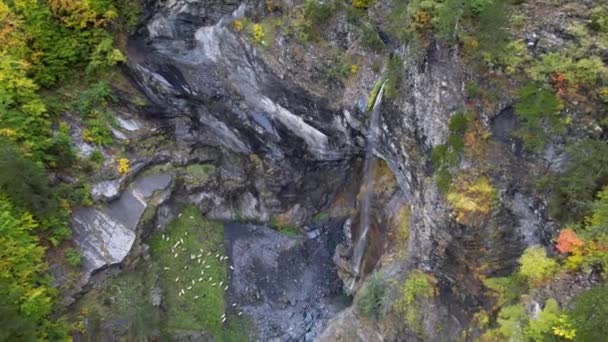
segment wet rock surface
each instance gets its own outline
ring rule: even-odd
[[[340,220],[313,227],[306,236],[289,237],[267,227],[235,223],[225,224],[225,240],[227,251],[231,261],[231,281],[227,299],[229,310],[246,314],[252,319],[257,331],[257,340],[268,341],[312,341],[324,328],[328,319],[345,307],[347,303],[342,295],[342,283],[338,277],[331,258],[336,246],[343,238],[340,230],[335,228],[341,225]]]
[[[87,207],[76,209],[73,215],[73,228],[75,233],[74,240],[82,252],[83,258],[83,267],[85,274],[89,274],[101,268],[122,262],[130,251],[136,236],[136,229],[140,219],[148,205],[147,201],[156,191],[166,189],[170,184],[172,179],[170,175],[164,174],[157,174],[138,178],[133,184],[114,201],[100,208]]]

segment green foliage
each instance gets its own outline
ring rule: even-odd
[[[102,152],[98,150],[94,150],[90,155],[88,159],[96,164],[103,164],[105,158]]]
[[[512,74],[519,70],[523,64],[531,59],[524,41],[522,40],[513,40],[491,51],[484,54],[484,60],[492,65],[499,66],[504,71],[509,74]]]
[[[86,328],[81,332],[85,341],[95,341],[102,340],[102,323],[109,318],[125,320],[126,333],[122,340],[129,341],[149,341],[153,335],[157,333],[162,321],[160,319],[159,310],[152,305],[149,298],[150,290],[157,283],[160,272],[156,264],[144,270],[134,270],[130,272],[123,272],[117,276],[108,278],[93,288],[76,303],[74,308],[71,312],[80,316],[71,320],[78,321],[86,321]]]
[[[543,124],[548,123],[553,133],[562,133],[565,127],[565,123],[560,114],[563,106],[558,96],[551,90],[537,83],[531,83],[519,90],[518,101],[515,106],[515,111],[522,125],[517,134],[522,138],[525,148],[533,151],[537,151],[543,148],[546,140],[546,133]]]
[[[215,167],[211,164],[191,164],[186,167],[184,171],[184,181],[187,185],[194,186],[200,186],[204,185],[209,181],[211,176],[215,170]]]
[[[488,332],[488,335],[499,339],[497,340],[521,341],[525,341],[524,334],[524,329],[528,323],[528,317],[526,314],[524,306],[520,304],[516,304],[502,308],[499,313],[497,319],[497,329]]]
[[[597,193],[597,198],[591,205],[591,212],[582,223],[575,225],[578,234],[583,240],[579,243],[577,248],[573,248],[570,252],[570,254],[566,260],[565,267],[570,270],[577,270],[583,266],[589,269],[600,269],[604,271],[608,270],[608,251],[606,247],[608,244],[608,185]]]
[[[347,21],[350,23],[354,24],[358,24],[360,20],[364,15],[364,11],[351,6],[347,6],[345,9],[345,13]]]
[[[69,265],[73,267],[77,267],[81,265],[82,261],[81,255],[80,254],[77,250],[72,248],[69,248],[64,251],[64,257],[66,261]]]
[[[540,287],[550,280],[551,278],[558,269],[558,265],[556,261],[546,256],[545,248],[539,246],[527,248],[519,259],[520,267],[520,274],[528,279],[529,284],[533,287]]]
[[[385,94],[387,98],[392,99],[396,98],[398,94],[397,93],[402,82],[403,76],[403,60],[397,55],[391,55],[388,61],[386,75]]]
[[[110,145],[114,141],[113,138],[110,127],[114,122],[114,118],[112,113],[105,111],[101,112],[95,111],[90,113],[88,118],[84,120],[86,127],[83,131],[83,137],[86,142],[92,143],[103,146]]]
[[[482,175],[478,176],[464,172],[460,174],[450,188],[450,190],[447,194],[447,199],[451,205],[456,215],[456,220],[458,223],[470,226],[479,226],[486,222],[495,207],[497,200],[497,191],[493,186],[488,178]]]
[[[93,202],[90,196],[91,191],[90,186],[87,182],[79,181],[73,184],[61,184],[54,189],[60,197],[66,201],[70,207],[74,206],[87,205],[92,205]]]
[[[420,298],[428,298],[433,296],[435,292],[432,276],[429,275],[419,270],[414,270],[408,277],[402,288],[402,298],[405,302],[405,304],[410,305],[416,300]]]
[[[164,291],[164,296],[167,307],[167,320],[162,323],[167,329],[186,330],[203,330],[208,332],[218,340],[228,340],[242,337],[239,332],[238,317],[231,319],[232,324],[224,326],[222,322],[222,316],[227,306],[224,298],[225,288],[228,284],[227,271],[227,261],[215,256],[225,254],[223,246],[223,228],[220,224],[205,220],[196,208],[190,206],[184,208],[178,216],[169,225],[164,233],[157,233],[151,238],[150,243],[152,259],[160,271],[160,281]]]
[[[319,212],[319,213],[315,215],[312,219],[313,222],[318,223],[328,221],[330,218],[330,214],[327,212]]]
[[[331,1],[325,2],[321,2],[317,0],[306,0],[304,4],[304,10],[305,16],[310,22],[313,27],[321,27],[327,24],[329,20],[333,17],[336,11],[336,5]]]
[[[280,216],[275,216],[271,218],[271,226],[280,232],[289,236],[296,236],[300,235],[300,232],[297,226],[289,221]]]
[[[323,2],[316,0],[306,0],[301,11],[295,14],[301,14],[294,19],[296,34],[299,40],[306,42],[319,40],[322,28],[326,26],[329,21],[334,15],[336,11],[336,5],[333,1]]]
[[[100,108],[105,108],[114,98],[111,87],[106,81],[100,81],[93,84],[87,89],[81,92],[74,103],[74,108],[80,112],[86,118],[91,112]]]
[[[381,274],[375,273],[367,281],[355,300],[355,305],[358,311],[366,317],[378,320],[383,314],[382,310],[384,298],[386,296],[387,286]]]
[[[577,59],[562,53],[553,52],[543,55],[542,59],[538,59],[526,70],[528,74],[533,80],[542,82],[557,74],[563,75],[572,87],[576,86],[595,87],[608,77],[608,67],[605,66],[600,57],[594,56],[586,58]]]
[[[110,85],[107,82],[101,81],[96,83],[81,93],[74,103],[74,108],[77,109],[84,118],[86,127],[83,131],[83,137],[85,141],[99,145],[108,145],[112,143],[113,139],[110,127],[114,124],[115,120],[113,114],[106,108],[114,98]]]
[[[566,172],[559,177],[556,183],[553,197],[551,201],[551,215],[563,221],[578,222],[591,211],[591,205],[597,192],[606,184],[608,184],[608,169],[604,166],[608,164],[608,142],[597,140],[586,140],[579,143],[568,146],[566,150],[569,158],[569,163],[567,167]]]
[[[515,341],[533,341],[537,342],[552,341],[562,341],[561,336],[569,340],[577,333],[572,327],[569,317],[563,313],[558,304],[554,299],[550,298],[545,302],[544,308],[534,317],[529,317],[522,302],[504,307],[499,311],[497,319],[497,328],[486,331],[481,340],[486,341],[504,340]]]
[[[528,289],[527,279],[518,272],[517,272],[505,277],[500,277],[488,278],[483,281],[484,285],[492,291],[497,300],[497,305],[501,307],[505,305],[511,305],[519,301],[520,296],[526,293]]]
[[[114,43],[112,37],[103,37],[96,46],[91,55],[89,63],[86,69],[86,73],[90,75],[95,75],[105,70],[106,70],[120,62],[125,62],[126,58],[121,51],[113,47]]]
[[[47,330],[49,323],[47,319],[53,307],[53,299],[55,292],[49,278],[44,276],[47,266],[44,260],[44,248],[40,246],[33,232],[38,228],[38,224],[30,214],[19,210],[12,206],[6,197],[0,194],[0,255],[0,298],[10,301],[10,311],[18,308],[17,317],[1,317],[5,320],[14,320],[21,324],[29,326],[35,326],[35,332],[38,338],[43,340],[47,339]],[[6,327],[8,322],[2,321],[2,326]]]
[[[55,133],[51,144],[47,150],[48,158],[47,158],[49,166],[62,169],[72,167],[78,158],[72,142],[69,131],[69,127],[66,123],[61,123]]]
[[[368,25],[363,25],[361,29],[361,42],[362,46],[376,52],[378,52],[383,48],[384,44],[380,38],[376,30],[372,27]]]
[[[36,327],[36,323],[27,317],[23,316],[19,311],[14,299],[3,296],[0,299],[0,322],[3,328],[0,331],[0,341],[16,341],[31,342],[36,341],[36,336],[35,331]],[[6,293],[6,286],[0,279],[0,293]]]
[[[369,95],[367,100],[367,104],[366,108],[368,112],[372,110],[379,94],[380,90],[385,82],[385,80],[381,79],[377,81]]]
[[[404,316],[407,326],[415,331],[420,332],[421,318],[419,311],[420,308],[423,304],[423,300],[434,297],[436,292],[435,285],[436,279],[431,275],[427,274],[420,270],[415,270],[410,273],[400,289],[400,297],[394,302],[393,306],[396,312]]]
[[[507,43],[507,35],[504,29],[508,21],[509,10],[504,0],[413,0],[408,2],[400,1],[396,3],[389,19],[389,31],[403,42],[407,38],[424,36],[428,34],[433,34],[441,38],[456,42],[468,40],[474,44],[464,44],[473,47],[468,53],[481,56],[481,52],[492,53],[502,48]]]
[[[575,297],[573,300],[574,307],[569,314],[572,323],[576,330],[576,341],[603,341],[608,334],[608,325],[605,323],[608,322],[608,285],[601,285],[583,293]]]
[[[603,33],[608,33],[608,5],[604,5],[600,6],[594,7],[591,13],[589,26],[592,30]]]
[[[458,162],[459,156],[464,150],[464,135],[471,121],[472,113],[465,111],[459,111],[452,116],[448,124],[450,131],[446,144],[437,145],[433,150],[431,154],[431,161],[434,171],[437,185],[440,190],[445,193],[449,190],[453,177],[450,168],[455,166]]]
[[[467,94],[467,97],[472,98],[477,98],[482,95],[483,92],[482,92],[481,88],[477,82],[473,81],[467,81],[465,85],[465,90]]]
[[[591,215],[587,218],[587,228],[588,232],[587,236],[595,238],[602,237],[608,237],[608,184],[597,194],[597,199],[593,202]]]
[[[107,29],[117,17],[116,1],[121,9],[134,8],[123,0],[44,1],[28,0],[0,1],[0,116],[0,195],[2,243],[3,254],[1,263],[2,282],[7,282],[7,286],[2,286],[0,297],[11,302],[6,310],[18,310],[20,316],[15,316],[14,321],[17,327],[21,324],[35,326],[32,330],[38,340],[65,340],[67,335],[63,323],[49,321],[48,316],[52,309],[54,295],[48,278],[41,276],[47,266],[42,260],[43,249],[34,234],[39,234],[48,243],[55,245],[72,234],[67,224],[71,201],[69,196],[73,196],[72,186],[60,185],[52,191],[42,167],[57,168],[72,168],[77,159],[70,137],[69,125],[58,122],[59,115],[65,108],[50,88],[74,74],[82,74],[88,64],[98,72],[124,58],[113,46],[112,34]],[[40,87],[49,88],[41,92]],[[92,119],[85,115],[85,121]],[[13,340],[22,340],[20,336]],[[28,340],[24,333],[23,340]]]
[[[39,219],[43,219],[49,217],[57,208],[57,204],[48,185],[47,177],[43,169],[34,162],[22,156],[16,148],[2,139],[0,142],[0,175],[0,192],[4,194],[17,206],[32,213]]]
[[[547,300],[543,309],[536,318],[529,321],[529,325],[525,328],[524,332],[526,337],[531,340],[537,342],[549,341],[554,338],[553,328],[559,324],[561,312],[557,302],[551,298]]]

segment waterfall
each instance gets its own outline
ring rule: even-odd
[[[355,277],[359,274],[359,270],[366,244],[366,239],[370,223],[371,202],[373,193],[374,172],[373,167],[375,158],[373,154],[373,146],[377,139],[378,132],[380,105],[382,100],[385,84],[385,82],[383,82],[377,94],[372,107],[370,121],[368,129],[363,174],[363,185],[360,206],[360,222],[359,237],[353,251],[352,265]]]

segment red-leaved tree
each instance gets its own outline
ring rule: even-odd
[[[585,243],[578,237],[573,229],[568,228],[560,231],[556,244],[556,247],[559,252],[563,254],[570,253],[577,248],[582,246]]]

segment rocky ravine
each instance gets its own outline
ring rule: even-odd
[[[93,286],[88,277],[119,264],[127,271],[137,269],[146,258],[146,238],[162,227],[175,215],[175,204],[192,203],[211,219],[267,222],[279,218],[303,227],[323,210],[338,218],[347,219],[356,198],[367,117],[364,110],[368,93],[382,75],[366,62],[346,85],[314,80],[316,71],[308,67],[326,57],[323,50],[311,46],[298,61],[292,57],[302,49],[298,42],[278,34],[268,49],[252,44],[246,36],[231,29],[232,19],[260,15],[263,4],[177,0],[173,1],[148,1],[142,25],[129,42],[128,73],[152,104],[142,120],[160,123],[163,142],[144,149],[142,144],[132,144],[129,152],[143,165],[124,180],[104,180],[94,189],[110,202],[97,209],[84,209],[74,214],[78,242],[84,253],[87,275],[81,283]],[[527,169],[545,161],[528,160],[514,149],[508,137],[510,113],[507,105],[484,114],[484,125],[505,140],[491,145],[496,164],[488,173],[499,190],[500,204],[492,224],[477,230],[458,225],[432,179],[429,161],[431,148],[446,141],[448,117],[464,105],[464,84],[468,76],[450,47],[431,43],[423,61],[413,58],[409,46],[395,46],[393,50],[405,60],[399,96],[384,106],[380,116],[380,135],[373,152],[387,163],[398,187],[377,198],[373,208],[375,225],[386,228],[370,235],[370,245],[389,232],[398,207],[411,206],[408,252],[402,257],[387,257],[391,249],[381,242],[375,253],[368,252],[366,271],[381,270],[384,277],[403,279],[413,267],[435,274],[439,293],[422,312],[424,336],[429,340],[455,340],[468,326],[474,311],[485,303],[480,283],[471,270],[487,262],[486,275],[509,271],[525,246],[543,240],[552,226],[548,223],[545,206],[529,192]],[[298,248],[293,241],[261,228],[229,223],[224,230],[233,254],[247,242],[249,247],[235,257],[234,297],[258,326],[258,339],[313,340],[338,307],[317,300],[337,293],[334,265],[329,265],[337,239],[311,246],[311,238]],[[348,308],[331,321],[321,340],[355,337],[361,340],[415,340],[419,337],[402,325],[391,329],[367,324]],[[343,280],[349,281],[348,259],[351,240],[345,239],[336,258]],[[364,56],[348,34],[325,37],[335,46],[348,46]],[[349,31],[344,18],[336,18],[328,32]],[[302,292],[296,294],[290,280],[304,284]],[[341,228],[339,224],[323,228],[331,235]],[[195,165],[211,165],[202,175]],[[283,277],[284,272],[299,270],[297,275]],[[319,247],[324,253],[312,253]]]

